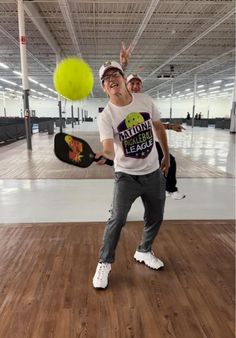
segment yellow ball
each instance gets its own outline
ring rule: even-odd
[[[93,74],[91,69],[89,65],[85,62],[77,57],[67,58],[61,61],[57,66],[54,72],[53,80],[56,91],[62,96],[63,96],[70,100],[74,101],[81,100],[85,98],[89,95],[92,90],[94,82]]]

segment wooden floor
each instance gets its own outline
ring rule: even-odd
[[[164,222],[153,249],[166,264],[163,271],[154,271],[133,260],[133,254],[142,234],[142,223],[128,223],[123,230],[117,251],[117,258],[112,267],[109,287],[104,291],[95,291],[91,284],[97,261],[97,256],[103,232],[103,223],[74,224],[0,224],[0,338],[9,338],[150,338],[234,338],[234,223],[227,221],[173,221]]]
[[[38,133],[33,135],[32,142],[33,151],[27,151],[26,140],[22,140],[0,147],[0,179],[102,179],[113,178],[113,167],[105,166],[99,166],[92,164],[89,168],[83,169],[69,165],[58,160],[54,155],[53,146],[54,135],[49,135],[45,133]],[[184,155],[181,150],[176,149],[171,149],[171,153],[176,157],[177,163],[177,178],[212,178],[233,177],[233,175],[217,169],[213,166],[198,160],[193,160],[191,156]],[[86,139],[95,151],[101,151],[98,132],[80,131],[79,136]]]

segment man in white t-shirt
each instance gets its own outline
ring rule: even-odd
[[[98,288],[106,288],[108,284],[108,276],[115,258],[115,252],[122,227],[125,225],[128,213],[133,203],[137,198],[141,197],[145,208],[144,219],[144,232],[141,242],[134,255],[135,259],[156,270],[164,266],[163,262],[156,257],[152,251],[152,245],[161,225],[163,218],[165,199],[165,179],[163,175],[167,175],[169,166],[169,153],[165,129],[160,121],[160,115],[151,98],[144,94],[131,94],[128,90],[121,65],[114,61],[108,61],[100,68],[99,75],[103,89],[109,98],[109,102],[98,118],[99,133],[103,148],[104,157],[114,160],[115,180],[111,215],[105,226],[99,261],[93,280],[93,287]],[[155,145],[155,133],[160,142],[164,156],[159,169],[158,155]]]

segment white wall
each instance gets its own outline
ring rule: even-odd
[[[36,116],[41,117],[43,116],[48,117],[53,117],[58,115],[58,105],[57,101],[53,100],[46,100],[44,101],[40,100],[36,100],[32,98],[29,99],[30,110],[35,110],[36,112]],[[21,115],[21,111],[23,111],[23,100],[18,98],[19,99],[7,99],[5,100],[6,110],[6,115],[10,117],[11,116],[16,116],[20,117]],[[0,116],[4,116],[3,100],[0,99]]]
[[[62,117],[71,117],[71,105],[73,104],[74,117],[77,117],[78,115],[77,109],[79,108],[81,114],[81,109],[88,111],[88,116],[95,118],[98,114],[98,107],[104,107],[107,103],[107,99],[91,99],[83,101],[78,101],[74,102],[62,100],[62,112],[66,112]],[[30,97],[29,102],[30,110],[36,110],[36,117],[58,117],[59,113],[58,102],[54,100],[36,100]],[[21,110],[23,110],[23,102],[21,98],[19,99],[5,99],[6,112],[7,116],[16,116],[21,117]],[[0,97],[0,116],[4,116],[4,110],[3,101]]]
[[[209,118],[220,117],[230,117],[230,112],[232,104],[232,100],[229,96],[225,98],[217,98],[208,100],[206,99],[200,99],[196,100],[195,114],[201,112],[203,118],[207,117],[208,105],[209,104]],[[51,100],[47,100],[43,101],[30,98],[30,109],[36,111],[36,116],[41,117],[58,117],[58,105],[57,101]],[[74,111],[74,117],[78,117],[77,108],[83,109],[87,111],[89,116],[94,118],[98,116],[98,107],[104,107],[108,101],[107,99],[89,99],[87,100],[73,103]],[[172,117],[185,118],[188,112],[192,113],[192,100],[182,100],[174,99],[172,107]],[[21,99],[6,99],[6,108],[7,116],[20,116],[23,104]],[[163,99],[154,100],[161,112],[162,118],[169,117],[170,105],[169,100]],[[66,114],[63,114],[63,117],[71,117],[71,106],[72,102],[68,101],[62,101],[62,111],[66,111]],[[0,99],[0,116],[4,116],[3,104],[3,100]]]
[[[209,109],[209,118],[221,117],[225,117],[229,118],[232,104],[232,100],[230,97],[224,98],[217,98],[208,100],[206,99],[200,99],[196,100],[195,107],[195,113],[202,112],[202,118],[207,118],[208,110]],[[192,115],[193,100],[182,100],[174,99],[172,105],[172,118],[185,118],[188,111]],[[92,99],[85,101],[79,105],[88,111],[88,115],[95,118],[98,114],[98,107],[103,107],[107,104],[108,100],[106,99]],[[158,99],[160,100],[154,100],[154,101],[160,110],[162,118],[169,117],[170,108],[170,104],[169,100]]]
[[[209,110],[209,118],[221,117],[225,117],[230,118],[230,114],[232,103],[232,98],[228,97],[220,98],[213,98],[208,101],[207,99],[197,99],[195,103],[195,113],[201,113],[203,118],[208,118],[208,108]],[[182,99],[184,100],[174,99],[172,103],[172,118],[185,118],[188,111],[192,117],[193,101],[188,99],[188,100]],[[158,99],[160,100],[155,100],[156,103],[161,112],[161,116],[164,118],[169,117],[170,113],[170,104],[169,100]]]
[[[90,99],[83,102],[82,105],[83,108],[88,111],[88,115],[94,118],[98,116],[98,108],[101,107],[105,107],[108,101],[109,100],[105,98],[103,99]]]

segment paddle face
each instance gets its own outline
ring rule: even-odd
[[[60,160],[73,165],[80,167],[85,168],[91,165],[93,161],[99,161],[102,157],[102,156],[97,159],[95,158],[95,154],[92,150],[88,143],[84,140],[80,138],[67,134],[63,133],[59,133],[55,135],[54,142],[54,150],[55,154]],[[105,164],[112,166],[114,161],[106,159]]]
[[[67,163],[75,165],[84,168],[90,166],[95,159],[95,154],[92,150],[88,143],[84,140],[64,133],[59,133],[55,135],[54,142],[54,151],[56,156],[61,160]]]

